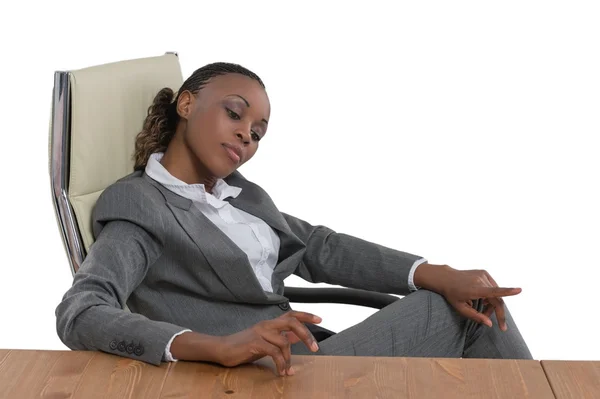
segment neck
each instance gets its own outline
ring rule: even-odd
[[[169,145],[160,162],[171,175],[187,184],[203,184],[207,193],[211,193],[218,179],[209,172],[201,163],[197,161],[192,153],[183,145],[178,145],[172,142]]]

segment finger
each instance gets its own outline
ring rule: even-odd
[[[500,329],[503,331],[507,331],[506,316],[504,302],[501,298],[488,298],[489,302],[494,308]]]
[[[301,341],[305,343],[305,344],[311,351],[316,352],[319,350],[318,344],[312,333],[310,331],[306,326],[306,325],[294,318],[292,318],[289,325],[291,330],[296,336],[300,338]]]
[[[486,307],[486,311],[491,311],[492,314],[495,311],[499,326],[502,331],[506,331],[506,327],[504,307],[504,302],[501,297],[493,298],[485,298],[484,303],[491,305],[492,310]],[[484,277],[490,287],[498,287],[498,285],[491,275],[486,271],[484,271]],[[485,316],[491,317],[491,314],[483,313],[487,315]]]
[[[288,330],[294,333],[300,340],[304,342],[309,349],[314,352],[318,351],[318,345],[314,337],[308,328],[294,317],[279,317],[268,322],[268,328],[276,329],[279,332],[284,330]]]
[[[512,296],[517,295],[522,292],[521,288],[515,288],[493,287],[476,287],[473,291],[474,295],[478,298],[488,298],[497,297]]]
[[[494,312],[494,307],[488,304],[484,309],[484,311],[482,313],[489,318],[491,317],[491,316]]]
[[[290,316],[295,318],[301,322],[308,323],[318,324],[322,322],[322,318],[313,314],[306,312],[295,311],[291,311],[287,313],[283,316]]]
[[[489,302],[494,306],[499,326],[502,331],[507,331],[508,327],[506,321],[506,314],[504,300],[500,297],[496,298],[496,302],[491,300]],[[488,272],[486,272],[486,277],[494,287],[498,287],[498,284]]]
[[[478,280],[480,280],[478,281],[484,285],[481,286],[486,287],[495,287],[487,277],[487,275],[488,275],[486,271],[482,271],[482,273]]]
[[[498,287],[498,285],[497,283],[490,274],[486,271],[485,274],[488,280],[489,280],[493,287]]]
[[[465,302],[461,302],[455,306],[458,312],[464,317],[471,319],[480,324],[484,324],[488,326],[488,327],[492,327],[492,323],[490,318],[484,314],[479,312]]]
[[[265,340],[262,340],[261,348],[263,352],[267,355],[271,357],[276,367],[277,371],[280,376],[284,376],[286,372],[286,362],[284,357],[279,347]]]
[[[286,337],[284,332],[278,333],[273,330],[267,330],[262,336],[266,341],[278,347],[282,354],[285,361],[285,368],[286,374],[291,367],[291,355],[290,344]]]
[[[284,331],[284,333],[286,336],[286,337],[290,343],[290,344],[294,344],[300,341],[300,338],[294,333],[290,331]]]

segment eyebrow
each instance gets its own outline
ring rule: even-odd
[[[248,101],[242,96],[238,94],[232,94],[228,96],[234,96],[239,98],[243,100],[247,107],[250,108],[250,105]],[[266,124],[268,125],[268,121],[267,120],[263,118],[262,121]]]

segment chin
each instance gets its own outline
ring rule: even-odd
[[[211,169],[212,175],[220,179],[223,179],[233,173],[237,168],[230,165],[221,164],[219,165],[215,165],[215,167]]]

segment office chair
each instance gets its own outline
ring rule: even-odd
[[[49,168],[53,201],[58,224],[73,275],[77,272],[94,240],[92,232],[92,211],[98,198],[105,188],[119,179],[133,172],[133,154],[135,137],[142,127],[148,108],[157,92],[165,86],[177,90],[183,82],[179,59],[176,53],[167,53],[161,56],[130,60],[100,65],[78,70],[55,72],[49,147]],[[285,287],[284,295],[293,303],[333,303],[359,305],[380,309],[397,300],[396,296],[354,289],[340,288],[311,288]],[[325,334],[333,334],[327,330]]]

